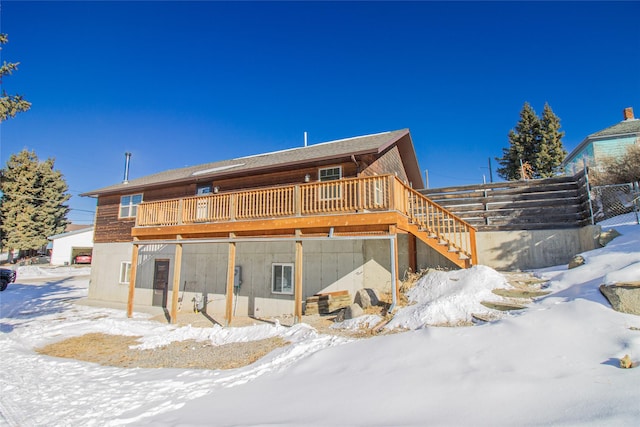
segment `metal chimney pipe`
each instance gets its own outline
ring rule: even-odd
[[[307,133],[305,130],[304,135],[304,147],[307,147]]]
[[[128,183],[129,173],[129,168],[131,156],[131,153],[129,152],[125,152],[125,163],[124,178],[123,183]]]

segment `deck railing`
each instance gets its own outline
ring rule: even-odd
[[[144,202],[138,206],[136,227],[179,225],[288,217],[370,212],[375,211],[397,211],[406,216],[409,221],[430,237],[471,259],[475,259],[475,230],[472,226],[411,188],[394,176],[386,175],[255,189],[230,193],[210,194],[162,201]]]

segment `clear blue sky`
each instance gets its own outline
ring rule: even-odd
[[[38,2],[1,0],[1,31],[10,35],[1,59],[21,63],[19,71],[3,80],[6,92],[22,94],[33,103],[32,110],[2,124],[0,161],[4,166],[10,155],[24,148],[35,150],[39,158],[56,157],[56,168],[63,172],[72,194],[70,220],[79,223],[92,223],[95,200],[77,195],[122,181],[125,151],[132,152],[130,179],[169,169],[303,145],[303,132],[308,131],[309,144],[409,127],[422,170],[428,170],[430,187],[471,184],[489,180],[488,159],[495,166],[525,100],[540,114],[546,101],[561,119],[565,148],[570,151],[589,134],[621,121],[623,108],[631,106],[640,117],[640,2],[299,2]]]

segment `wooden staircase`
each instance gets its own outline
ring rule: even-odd
[[[471,225],[457,216],[406,185],[402,184],[401,195],[395,195],[403,200],[395,206],[405,206],[404,215],[409,219],[405,230],[435,250],[460,268],[468,268],[477,264],[477,257],[475,233],[476,229]]]

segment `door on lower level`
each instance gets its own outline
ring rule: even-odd
[[[169,280],[169,260],[161,259],[156,259],[154,267],[153,294],[153,306],[167,307],[168,286]]]

